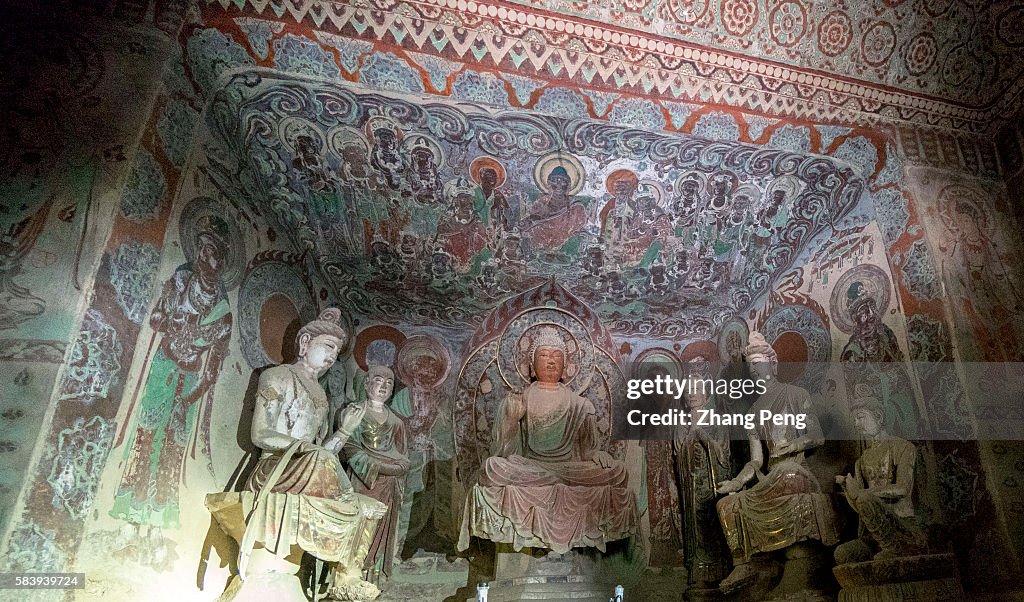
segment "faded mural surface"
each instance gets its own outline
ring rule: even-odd
[[[90,163],[75,162],[27,138],[10,141],[24,152],[2,158],[14,176],[4,183],[0,235],[0,386],[13,393],[0,404],[0,498],[9,566],[77,567],[100,574],[116,562],[133,573],[97,581],[89,596],[151,598],[157,591],[213,600],[226,581],[232,550],[209,538],[203,495],[231,487],[249,458],[247,390],[262,367],[289,359],[295,329],[325,306],[344,307],[352,341],[325,384],[335,406],[360,396],[364,370],[378,363],[394,368],[400,382],[392,406],[409,431],[411,467],[399,527],[405,570],[443,574],[431,587],[442,598],[467,581],[468,560],[450,561],[466,480],[487,444],[489,422],[521,352],[501,339],[523,311],[557,322],[588,346],[603,377],[588,386],[610,404],[618,364],[649,361],[680,366],[699,359],[729,361],[754,330],[764,333],[783,361],[831,362],[828,368],[785,376],[810,390],[828,424],[841,423],[858,384],[876,388],[890,432],[912,439],[918,425],[959,438],[971,434],[970,402],[955,383],[915,371],[910,361],[1019,360],[1022,351],[1008,332],[1023,334],[1019,236],[994,156],[974,139],[924,128],[926,112],[905,112],[908,125],[895,133],[868,125],[888,106],[835,87],[826,109],[820,93],[752,69],[737,109],[725,109],[708,93],[697,92],[696,57],[618,47],[595,34],[574,47],[567,37],[499,17],[500,35],[460,12],[461,35],[433,6],[403,6],[424,19],[386,19],[373,11],[333,5],[315,20],[303,2],[280,15],[242,3],[208,3],[193,11],[170,46],[151,114],[115,134],[88,134]],[[931,450],[948,526],[965,550],[1003,549],[998,516],[1019,534],[1024,514],[1009,503],[1021,474],[1016,447],[998,444],[984,451],[942,443]],[[707,12],[660,7],[680,35],[771,37],[774,57],[785,61],[797,41],[813,36],[824,61],[857,63],[865,78],[915,91],[908,78],[892,81],[840,34],[851,26],[846,12],[815,16],[831,33],[812,34],[804,13],[761,15],[745,30],[723,4],[721,25]],[[614,450],[631,468],[643,515],[639,565],[681,567],[676,484],[669,447],[653,442]],[[128,44],[101,51],[85,37],[68,49],[80,104],[120,81],[102,66],[141,50]],[[916,72],[943,69],[957,57],[922,54],[935,43],[901,27],[870,26],[878,43],[861,42],[879,59],[891,34],[924,49],[902,60]],[[45,446],[39,464],[24,471],[41,428]],[[702,67],[699,75],[719,82],[728,81],[724,66]],[[941,393],[951,405],[924,412],[924,400]],[[1000,479],[987,475],[982,453],[996,459]],[[654,16],[629,10],[621,18],[639,25]],[[870,362],[890,362],[885,373],[864,372]],[[837,454],[823,470],[845,466]],[[52,398],[53,424],[42,422]]]

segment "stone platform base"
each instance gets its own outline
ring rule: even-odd
[[[614,592],[614,585],[605,582],[599,569],[600,557],[596,550],[576,550],[560,555],[540,550],[525,549],[514,553],[507,544],[499,544],[496,553],[495,580],[491,582],[488,594],[488,602],[514,602],[540,600],[583,602],[607,602]],[[477,602],[474,596],[468,602]]]
[[[891,602],[907,600],[922,601],[957,600],[965,598],[953,554],[931,554],[892,559],[843,564],[834,568],[833,572],[842,589],[839,595],[839,602]]]

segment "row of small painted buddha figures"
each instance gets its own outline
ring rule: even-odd
[[[548,327],[535,336],[529,352],[535,381],[523,391],[511,394],[498,410],[493,447],[467,502],[459,548],[466,548],[470,534],[512,545],[549,548],[560,553],[581,545],[598,547],[636,532],[636,503],[625,467],[599,446],[595,405],[565,386],[567,349],[560,335]],[[798,432],[766,426],[750,433],[750,461],[732,478],[721,479],[729,473],[729,439],[696,427],[682,434],[675,443],[683,500],[685,553],[691,582],[707,586],[720,581],[721,591],[736,591],[758,577],[750,559],[811,540],[830,546],[839,542],[839,523],[831,501],[805,463],[804,453],[824,442],[806,390],[776,380],[776,354],[760,333],[752,333],[744,355],[755,376],[769,383],[750,411],[807,415],[806,428]],[[371,576],[388,577],[395,557],[404,475],[409,468],[402,421],[386,407],[395,379],[388,368],[372,368],[367,379],[367,401],[347,406],[331,429],[327,398],[316,378],[332,365],[347,336],[330,310],[299,332],[299,356],[294,364],[272,368],[261,375],[251,437],[264,453],[246,488],[260,491],[288,448],[298,446],[273,486],[273,492],[343,500],[359,493],[387,504],[387,513],[378,525],[363,566]],[[881,427],[881,405],[876,399],[863,397],[853,404],[855,424],[870,442],[852,474],[836,478],[850,504],[860,517],[863,536],[836,549],[839,562],[875,558],[918,554],[926,547],[911,501],[916,450],[909,442],[889,436]],[[566,503],[579,496],[569,512],[548,502]],[[700,409],[706,399],[690,397],[691,409]],[[725,576],[731,551],[733,571]]]

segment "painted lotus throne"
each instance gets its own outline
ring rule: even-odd
[[[610,337],[592,312],[553,281],[504,303],[486,320],[471,342],[471,352],[461,372],[454,418],[460,476],[468,489],[458,549],[467,549],[472,535],[499,543],[498,551],[540,547],[561,555],[575,548],[595,548],[604,553],[607,543],[629,537],[637,527],[637,502],[625,464],[626,447],[609,441],[612,400],[625,398],[614,394],[624,385]]]

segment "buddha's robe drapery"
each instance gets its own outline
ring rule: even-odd
[[[717,483],[730,478],[730,447],[729,434],[726,427],[691,425],[680,428],[673,443],[675,466],[679,482],[684,556],[689,583],[721,581],[728,573],[728,550],[716,516]]]
[[[206,505],[229,534],[239,539],[246,527],[256,530],[256,542],[279,556],[285,557],[292,553],[293,544],[324,561],[362,562],[378,520],[387,509],[377,501],[355,494],[337,456],[319,447],[329,431],[329,404],[323,389],[292,364],[269,368],[260,376],[255,412],[263,412],[263,422],[277,432],[309,445],[300,444],[293,452],[276,483],[262,504],[255,504],[257,497],[288,449],[265,449],[243,491],[208,495]]]
[[[803,436],[821,439],[821,431],[806,390],[776,381],[751,407],[750,412],[756,416],[764,409],[777,414],[807,414],[806,427],[802,432],[792,426],[766,424],[757,426],[758,436],[766,452],[769,471],[766,477],[758,473],[759,481],[752,487],[721,499],[716,506],[729,548],[749,558],[754,553],[778,550],[804,540],[817,540],[828,546],[838,542],[838,523],[829,496],[822,493],[820,485],[806,465],[803,452],[772,456],[775,448]]]
[[[389,407],[387,413],[382,422],[367,411],[363,420],[351,436],[342,451],[353,477],[353,485],[356,492],[387,504],[388,510],[379,525],[370,544],[364,567],[369,571],[367,581],[379,583],[390,578],[399,555],[398,542],[403,499],[406,487],[405,479],[410,467],[408,455],[408,439],[405,424]]]
[[[521,394],[513,393],[500,408],[495,426],[493,455],[484,461],[478,484],[473,487],[467,500],[459,543],[459,550],[467,549],[471,535],[511,545],[516,551],[524,547],[550,548],[559,554],[575,547],[597,547],[603,551],[607,542],[629,537],[638,522],[635,495],[627,486],[628,474],[619,462],[604,469],[592,459],[599,443],[594,405],[562,385],[548,390],[535,383]],[[516,420],[517,408],[522,409],[523,415]]]

